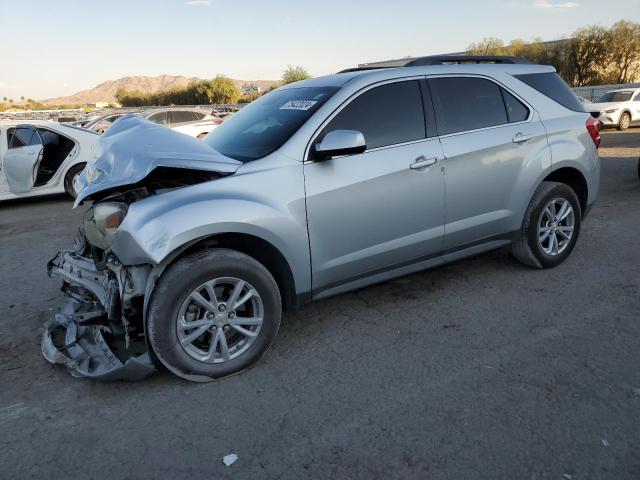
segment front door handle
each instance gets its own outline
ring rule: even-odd
[[[427,168],[436,164],[440,160],[436,157],[426,159],[424,156],[419,156],[409,167],[413,170],[423,170]]]
[[[534,138],[534,136],[532,135],[528,135],[520,133],[518,133],[513,137],[512,142],[518,144],[526,142]]]

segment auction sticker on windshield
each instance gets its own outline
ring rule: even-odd
[[[280,107],[281,110],[298,110],[307,111],[317,103],[317,101],[311,100],[290,100]]]

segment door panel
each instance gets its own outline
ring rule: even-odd
[[[8,148],[2,159],[3,169],[5,178],[11,192],[18,194],[28,192],[33,188],[39,163],[42,159],[43,153],[43,147],[40,135],[32,125],[17,125],[13,130],[8,146]]]
[[[29,192],[33,187],[38,164],[42,157],[43,145],[31,145],[8,150],[3,159],[3,171],[10,191],[16,194]]]
[[[446,212],[444,250],[449,249],[496,235],[507,234],[519,228],[524,210],[529,202],[532,186],[539,175],[551,162],[545,131],[536,113],[532,121],[513,125],[509,124],[484,130],[448,136],[441,138],[445,158],[446,182]]]
[[[444,175],[439,163],[414,170],[410,165],[417,160],[442,158],[442,150],[438,139],[429,139],[413,143],[369,151],[363,154],[304,164],[307,201],[307,208],[314,290],[321,289],[431,254],[437,254],[442,247],[444,196]]]

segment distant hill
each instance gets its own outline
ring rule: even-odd
[[[179,88],[184,87],[202,79],[195,77],[191,77],[167,75],[162,75],[157,77],[141,76],[128,76],[115,80],[106,81],[91,89],[81,91],[66,97],[59,97],[43,100],[41,102],[49,105],[76,104],[84,105],[99,102],[115,102],[115,94],[117,90],[122,89],[130,91],[141,91],[145,93],[155,92],[175,88]],[[263,90],[280,83],[279,81],[263,80],[249,81],[232,79],[241,90],[248,85],[253,84]]]

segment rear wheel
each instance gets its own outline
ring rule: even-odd
[[[280,295],[276,282],[264,266],[252,258],[239,252],[223,249],[201,251],[184,258],[168,269],[159,280],[149,306],[147,322],[147,332],[150,344],[155,354],[165,367],[180,377],[193,381],[208,381],[237,373],[247,368],[260,358],[272,343],[280,325],[282,310]]]
[[[556,266],[563,262],[570,254],[574,247],[580,232],[581,220],[581,208],[577,196],[573,190],[565,184],[553,182],[543,182],[536,191],[527,209],[521,230],[513,246],[513,255],[524,264],[539,268],[548,268]]]
[[[617,126],[618,130],[622,131],[628,129],[630,125],[631,121],[631,117],[629,113],[626,112],[621,115],[618,127]]]
[[[76,193],[73,187],[75,180],[78,178],[85,166],[85,164],[74,165],[74,166],[70,168],[65,177],[64,182],[64,186],[66,193],[75,199],[76,197]]]
[[[208,133],[205,132],[201,133],[198,135],[197,136],[198,139],[203,139],[207,134]]]

